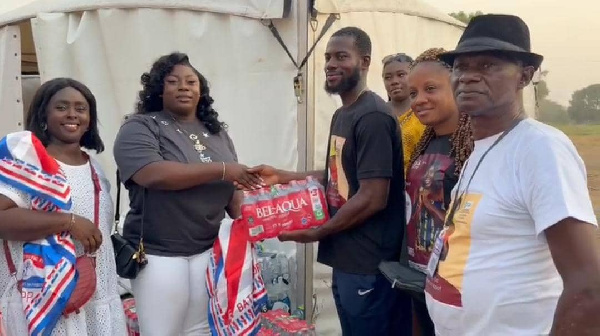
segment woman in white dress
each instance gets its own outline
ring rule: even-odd
[[[85,253],[95,253],[97,282],[95,294],[78,312],[59,319],[50,335],[85,336],[118,336],[127,334],[123,309],[119,294],[112,246],[110,238],[113,215],[113,204],[110,194],[110,185],[100,165],[81,149],[95,150],[98,154],[105,149],[99,135],[95,97],[86,86],[72,79],[58,78],[45,83],[40,87],[32,101],[27,117],[26,128],[41,140],[47,151],[59,163],[71,188],[72,210],[74,216],[68,213],[47,212],[31,210],[31,196],[5,183],[0,183],[0,243],[7,239],[11,255],[17,270],[22,270],[24,242],[42,239],[50,235],[68,231],[75,243],[77,257]],[[0,292],[3,304],[2,314],[8,336],[22,336],[28,334],[24,311],[20,296],[14,285],[4,253],[0,253]],[[100,183],[98,227],[94,223],[95,188],[92,178],[92,165],[99,178]]]

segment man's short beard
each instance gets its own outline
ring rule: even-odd
[[[360,67],[356,67],[350,76],[342,79],[338,85],[334,87],[329,87],[326,81],[324,87],[325,91],[330,94],[339,94],[351,91],[357,86],[361,79]]]

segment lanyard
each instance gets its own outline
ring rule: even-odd
[[[515,120],[511,126],[499,136],[493,144],[486,150],[477,163],[472,174],[471,175],[463,192],[459,195],[459,190],[464,178],[464,173],[467,167],[470,160],[467,160],[461,172],[454,194],[453,200],[453,204],[451,209],[445,220],[444,227],[447,227],[453,225],[453,218],[457,209],[462,201],[463,196],[467,193],[473,179],[481,164],[489,152],[515,128],[523,119],[520,118]]]

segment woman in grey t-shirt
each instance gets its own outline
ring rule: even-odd
[[[136,114],[128,118],[122,126],[115,141],[114,154],[121,178],[129,192],[130,208],[124,223],[124,237],[138,245],[142,223],[144,244],[149,263],[132,282],[141,331],[144,336],[187,335],[210,335],[208,320],[208,297],[205,285],[205,275],[211,249],[226,211],[233,218],[238,217],[242,196],[234,190],[233,180],[250,188],[259,184],[259,179],[247,172],[247,167],[237,163],[237,156],[232,142],[212,105],[213,101],[206,79],[192,66],[186,54],[174,53],[159,58],[148,72],[140,76],[143,88],[140,92]]]

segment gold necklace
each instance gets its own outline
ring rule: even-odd
[[[208,149],[200,142],[198,135],[194,133],[189,132],[181,126],[177,120],[172,116],[171,117],[173,121],[177,126],[179,130],[186,134],[192,143],[195,151],[201,154],[204,150]]]
[[[188,134],[189,139],[193,142],[194,149],[199,153],[207,149],[200,141],[198,136],[197,135],[193,133],[189,133],[184,129],[180,127],[184,132]]]

